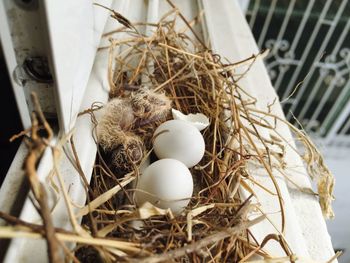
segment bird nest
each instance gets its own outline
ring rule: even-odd
[[[50,223],[50,214],[43,196],[45,190],[35,176],[35,165],[51,135],[50,129],[38,106],[35,114],[29,142],[30,151],[25,168],[45,226],[32,225],[1,214],[9,223],[30,227],[31,233],[47,238],[50,259],[54,262],[63,256],[55,251],[63,251],[66,259],[85,262],[135,262],[230,262],[247,261],[254,255],[259,255],[266,259],[272,258],[264,249],[265,244],[272,239],[279,241],[288,258],[293,254],[283,237],[285,217],[283,197],[275,176],[276,169],[282,171],[286,168],[285,149],[289,143],[276,129],[276,124],[288,126],[305,150],[301,154],[311,178],[318,181],[318,197],[324,214],[327,218],[333,215],[330,204],[332,197],[333,177],[325,165],[319,152],[306,134],[293,126],[284,119],[268,111],[259,110],[256,106],[257,98],[252,97],[240,85],[240,80],[246,75],[253,64],[267,53],[255,54],[243,61],[232,63],[227,63],[205,46],[192,28],[188,27],[184,30],[177,30],[176,23],[183,18],[175,8],[155,24],[147,24],[154,29],[150,36],[140,35],[138,27],[146,24],[134,25],[121,15],[111,10],[112,16],[125,26],[104,36],[110,39],[109,69],[110,103],[102,108],[96,104],[81,114],[90,114],[95,127],[93,133],[99,146],[91,184],[86,186],[88,197],[87,204],[75,216],[71,213],[74,232],[54,228]],[[153,130],[161,123],[171,118],[169,112],[172,107],[186,114],[201,112],[209,118],[211,124],[202,132],[205,142],[205,153],[201,163],[190,169],[194,180],[194,192],[189,204],[182,213],[175,214],[169,209],[161,209],[148,203],[138,208],[134,199],[135,187],[143,160],[152,155]],[[279,206],[281,221],[280,235],[268,235],[260,244],[249,229],[266,218],[254,191],[254,187],[273,193]],[[272,182],[274,189],[269,190],[254,179],[254,169],[260,169]],[[112,117],[112,121],[96,117],[96,112],[107,108],[104,116]],[[62,241],[76,242],[77,246],[71,252]],[[47,132],[40,137],[37,130],[42,123]],[[240,67],[246,68],[243,74],[237,74],[235,70]],[[83,222],[80,227],[75,221],[83,216]],[[68,210],[73,206],[68,202]]]

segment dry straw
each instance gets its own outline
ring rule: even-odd
[[[45,147],[52,147],[48,143],[52,132],[37,106],[33,129],[28,133],[30,151],[25,167],[39,211],[43,219],[43,225],[30,224],[1,212],[0,216],[12,226],[0,227],[0,238],[28,237],[47,239],[50,262],[62,262],[66,260],[89,262],[230,262],[249,261],[253,255],[261,255],[263,260],[253,262],[266,262],[295,261],[300,258],[294,255],[283,236],[285,225],[283,197],[275,178],[276,170],[284,171],[285,167],[284,150],[288,143],[275,129],[275,123],[286,124],[305,147],[304,159],[311,178],[317,179],[319,200],[325,217],[333,216],[330,204],[332,197],[333,177],[325,165],[319,152],[306,134],[274,114],[258,110],[255,106],[256,99],[249,95],[236,83],[243,75],[235,75],[235,68],[248,65],[247,75],[251,66],[258,59],[263,58],[268,52],[258,53],[243,61],[229,64],[222,63],[221,57],[207,49],[191,28],[176,30],[177,21],[185,19],[175,7],[156,24],[148,24],[155,32],[150,36],[144,37],[137,28],[146,24],[132,24],[121,15],[111,10],[112,16],[125,26],[105,36],[110,37],[109,81],[111,98],[130,99],[142,84],[148,86],[153,92],[162,93],[172,100],[173,107],[185,114],[201,112],[210,118],[210,126],[203,131],[206,144],[205,155],[200,164],[191,169],[195,183],[195,192],[189,205],[181,215],[174,216],[170,210],[163,210],[146,203],[141,209],[136,207],[133,198],[133,183],[139,176],[139,163],[132,163],[130,171],[126,174],[112,171],[100,150],[95,163],[91,185],[85,181],[88,198],[86,206],[76,211],[67,196],[66,203],[74,231],[53,228],[43,190],[36,178],[35,163]],[[251,187],[252,183],[278,199],[282,225],[279,234],[268,235],[260,244],[248,228],[266,218],[264,213],[252,220],[248,220],[249,213],[261,210]],[[131,131],[143,140],[145,149],[144,158],[150,154],[152,131],[158,120],[133,124]],[[247,167],[252,164],[263,170],[273,183],[275,190],[268,189],[254,179]],[[277,241],[286,254],[285,258],[274,259],[264,250],[264,246],[272,240]],[[82,114],[90,114],[94,125],[98,124],[94,112],[101,108],[94,105]],[[83,179],[85,179],[76,154],[73,162]],[[38,129],[43,126],[47,129],[47,138],[39,138]],[[68,249],[66,242],[78,243],[73,252]],[[261,135],[261,130],[267,130],[271,135],[269,139]],[[249,192],[249,198],[243,199],[242,191]],[[84,216],[81,228],[75,222]],[[60,193],[66,193],[62,183]],[[56,146],[53,152],[60,151],[60,146]],[[118,38],[122,32],[125,38]],[[187,26],[194,23],[185,21]],[[55,171],[59,178],[57,165]]]

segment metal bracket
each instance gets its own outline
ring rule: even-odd
[[[47,60],[45,57],[39,56],[29,57],[25,58],[23,64],[16,67],[13,72],[13,76],[15,80],[20,86],[24,87],[28,81],[33,81],[37,83],[52,84],[53,82],[53,78],[50,72]]]
[[[22,67],[27,74],[31,79],[36,81],[40,83],[45,83],[52,84],[53,82],[53,78],[50,72],[47,60],[45,57],[41,57],[37,56],[39,57],[27,57],[24,62]]]

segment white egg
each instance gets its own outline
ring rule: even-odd
[[[166,158],[170,158],[178,160],[184,163],[188,168],[192,167],[198,163],[202,158],[204,154],[205,149],[205,145],[204,140],[202,135],[197,128],[188,122],[181,120],[170,120],[160,125],[156,130],[154,134],[155,139],[153,144],[155,153],[159,159]]]
[[[174,214],[179,214],[188,204],[193,192],[193,181],[192,176],[188,168],[184,164],[177,160],[171,159],[162,159],[153,163],[145,169],[145,170],[140,176],[136,186],[135,196],[135,200],[138,206],[140,206],[146,202],[149,202],[158,207],[164,209],[170,208]]]

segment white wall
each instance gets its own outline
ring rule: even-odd
[[[249,4],[250,0],[238,0],[239,5],[242,10],[243,14],[244,13],[247,11]]]
[[[326,162],[330,170],[334,173],[336,181],[335,190],[335,194],[336,200],[334,201],[335,219],[327,221],[329,232],[332,237],[332,242],[335,249],[345,249],[345,253],[339,260],[339,262],[346,263],[350,263],[350,149],[339,149],[338,146],[335,150],[334,148],[323,149],[325,156]]]

